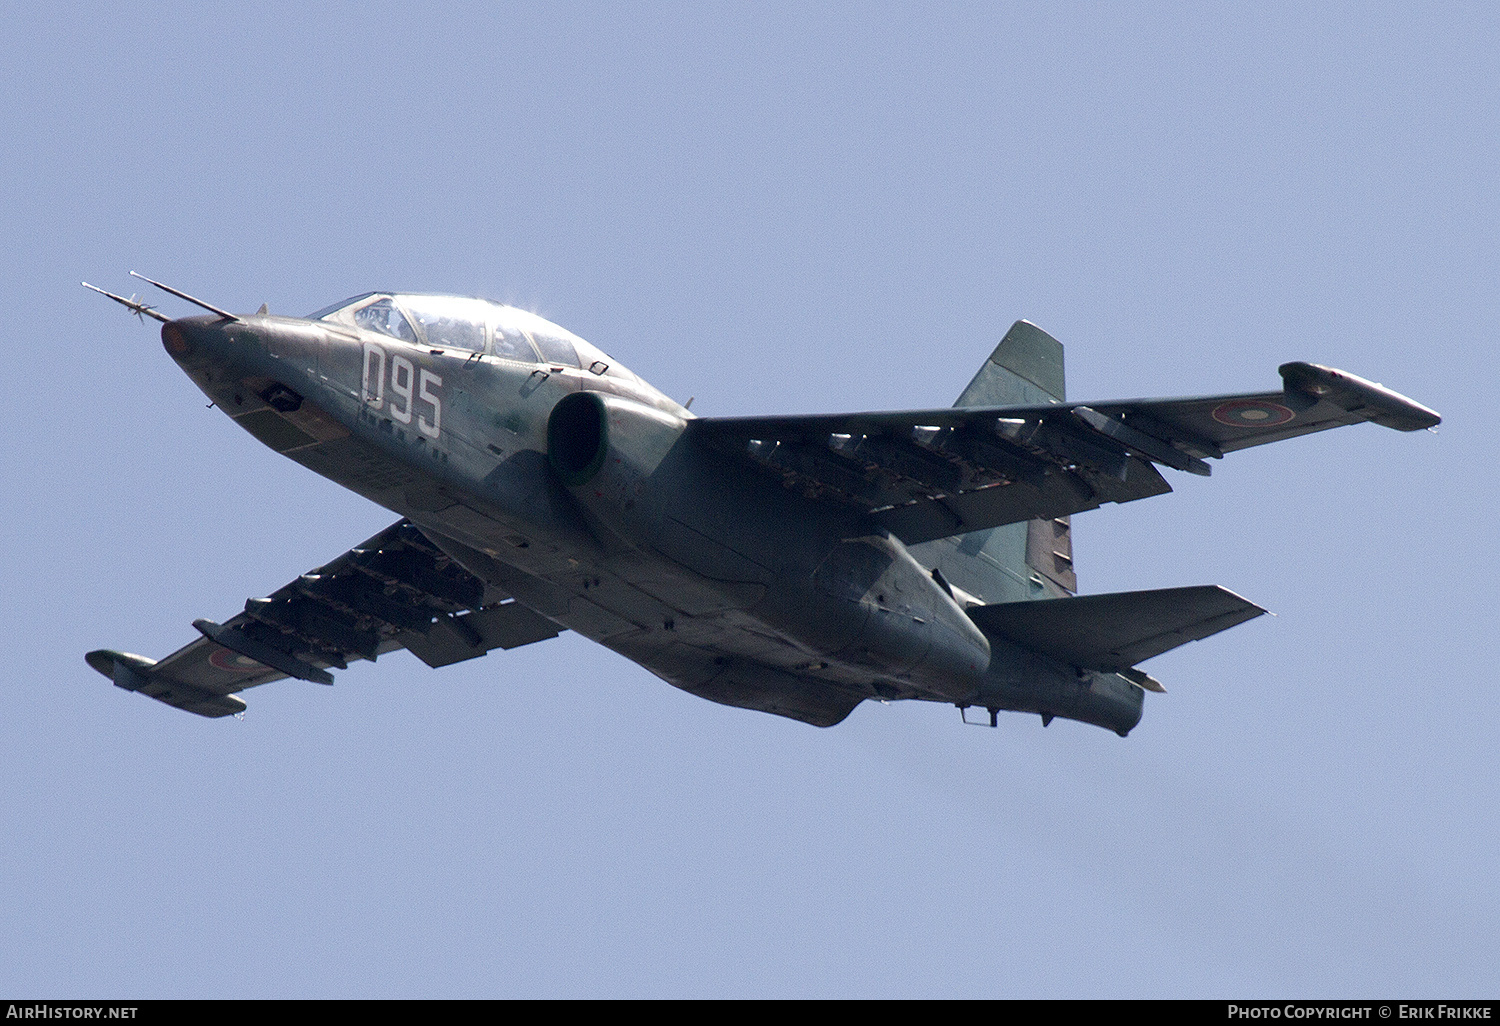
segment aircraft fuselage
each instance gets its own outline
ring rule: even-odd
[[[1078,670],[985,636],[965,612],[964,597],[917,561],[897,537],[856,511],[845,511],[750,473],[684,433],[692,414],[600,352],[574,338],[577,360],[511,359],[490,348],[397,337],[349,322],[262,316],[184,318],[162,326],[164,347],[208,397],[241,426],[281,454],[411,520],[458,564],[555,622],[593,639],[691,693],[822,723],[843,718],[818,696],[910,698],[1066,715],[1125,733],[1140,719],[1142,689],[1118,675]]]

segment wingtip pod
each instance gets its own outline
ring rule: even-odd
[[[139,655],[111,650],[93,650],[84,655],[88,665],[124,690],[138,692],[181,709],[209,718],[235,715],[245,711],[246,703],[233,694],[213,694],[172,681],[163,681],[152,673],[158,662]]]
[[[1315,400],[1327,400],[1348,411],[1380,425],[1403,431],[1414,431],[1434,427],[1441,422],[1441,416],[1434,411],[1382,385],[1341,370],[1304,362],[1290,362],[1279,367],[1286,393]]]
[[[87,653],[85,659],[89,666],[126,690],[137,690],[145,683],[144,678],[155,664],[154,660],[142,656],[111,650],[95,650]]]

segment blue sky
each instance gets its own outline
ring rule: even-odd
[[[1488,648],[1496,612],[1494,349],[1500,318],[1496,18],[1492,5],[654,5],[444,6],[24,7],[7,11],[11,58],[0,67],[1,388],[5,655],[0,675],[0,992],[41,996],[1492,996],[1500,919],[1500,721]],[[130,292],[132,268],[232,309],[301,313],[373,287],[478,294],[528,307],[582,335],[703,415],[933,407],[952,401],[1013,319],[1031,318],[1067,344],[1070,397],[1085,399],[1274,389],[1279,362],[1311,359],[1382,381],[1445,414],[1435,436],[1357,427],[1232,455],[1207,480],[1172,474],[1175,494],[1075,518],[1075,557],[1085,593],[1218,582],[1278,613],[1148,663],[1166,686],[1132,736],[1016,715],[979,730],[942,705],[868,703],[831,731],[708,704],[573,635],[434,672],[403,653],[342,673],[334,689],[289,682],[251,691],[245,721],[205,721],[112,688],[81,660],[96,646],[162,656],[192,638],[194,617],[222,619],[394,519],[262,447],[203,401],[145,328],[77,281]]]

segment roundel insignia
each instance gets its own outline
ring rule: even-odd
[[[1237,400],[1221,404],[1213,409],[1212,416],[1215,421],[1231,426],[1264,428],[1284,424],[1294,419],[1295,413],[1290,409],[1277,403],[1259,400]]]
[[[246,673],[266,669],[262,664],[246,656],[223,649],[218,649],[210,654],[209,661],[213,666],[226,671]]]

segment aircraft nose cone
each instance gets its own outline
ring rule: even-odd
[[[164,347],[169,354],[175,357],[187,356],[192,349],[182,325],[177,321],[172,321],[162,325],[161,334]]]
[[[227,329],[228,324],[221,318],[195,316],[169,321],[162,326],[161,335],[164,348],[175,361],[185,366],[205,362],[221,362],[229,357],[235,341]]]

